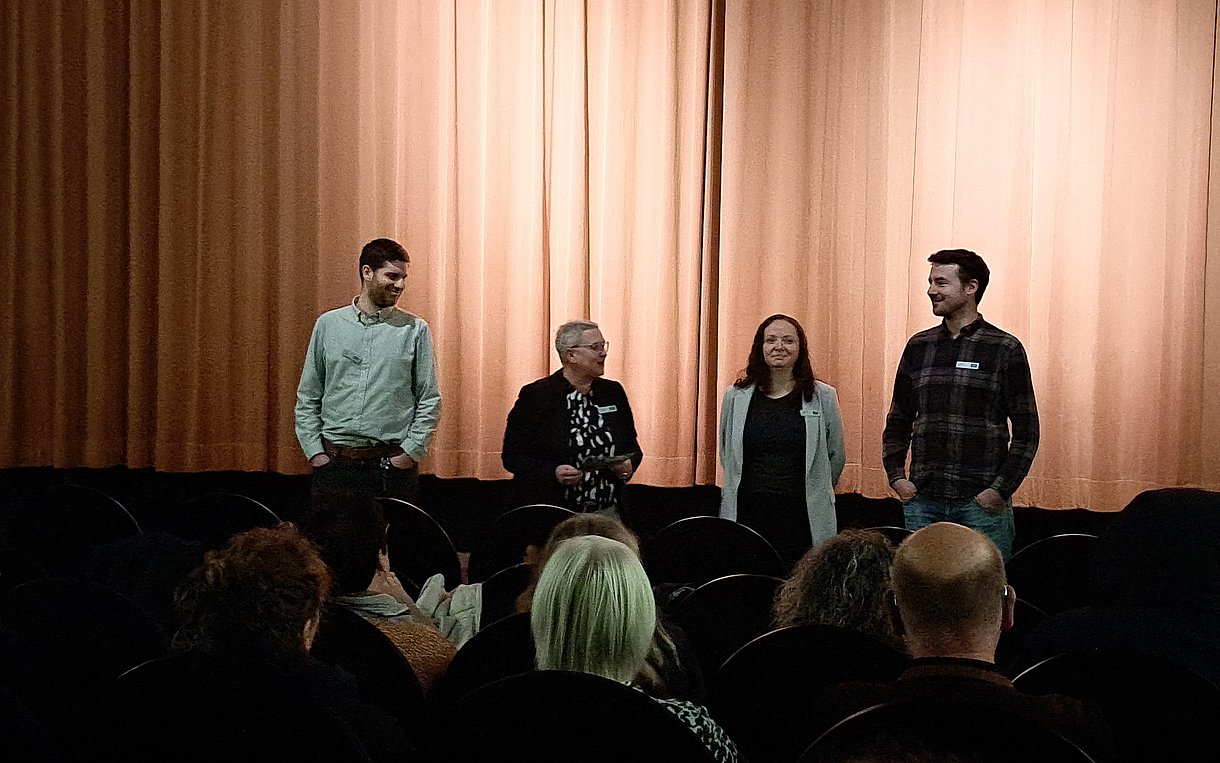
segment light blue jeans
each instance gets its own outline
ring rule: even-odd
[[[923,496],[918,493],[903,504],[906,529],[915,530],[936,522],[945,521],[957,523],[974,529],[990,538],[999,549],[1005,561],[1010,557],[1015,536],[1015,528],[1011,500],[1006,501],[1003,510],[992,511],[985,508],[973,498],[954,500],[943,500]]]

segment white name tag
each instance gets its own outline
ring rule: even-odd
[[[955,366],[959,369],[979,370],[979,363],[973,362],[958,361]]]
[[[617,406],[612,404],[612,405],[603,406],[599,405],[597,407],[598,411],[603,414],[617,411]]]

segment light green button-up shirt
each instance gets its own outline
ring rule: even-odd
[[[363,316],[353,304],[323,313],[315,324],[297,392],[295,423],[297,437],[307,459],[323,452],[322,438],[338,444],[356,447],[385,443],[398,444],[415,461],[422,459],[439,420],[441,401],[436,379],[435,358],[429,327],[424,319],[391,306],[372,316]]]

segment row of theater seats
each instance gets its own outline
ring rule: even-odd
[[[284,716],[294,697],[277,697],[255,669],[165,654],[166,623],[108,588],[79,581],[89,550],[117,545],[140,534],[139,526],[116,500],[85,490],[58,490],[59,507],[9,529],[26,561],[44,564],[59,578],[12,586],[6,569],[0,623],[37,644],[53,696],[75,698],[79,723],[53,727],[87,749],[91,738],[176,745],[188,739],[192,727],[214,740],[226,738],[216,730],[247,719],[229,741],[231,751],[253,751],[258,729],[268,731],[268,745],[298,729]],[[516,748],[503,742],[509,732],[523,744],[593,744],[608,756],[624,754],[623,743],[657,751],[628,707],[616,714],[616,693],[589,676],[510,678],[534,669],[528,615],[511,615],[513,601],[530,577],[520,562],[524,550],[570,513],[556,507],[532,506],[508,513],[494,521],[471,552],[469,580],[484,583],[484,629],[461,649],[430,697],[425,697],[408,663],[376,628],[344,611],[328,612],[314,655],[341,665],[357,677],[364,699],[396,718],[422,755],[457,761],[482,738],[507,761]],[[812,695],[821,687],[847,680],[885,681],[898,674],[904,657],[867,637],[821,625],[770,630],[770,603],[784,570],[766,542],[744,526],[702,516],[676,523],[645,543],[643,555],[653,582],[668,588],[689,588],[673,607],[673,618],[685,631],[708,679],[706,703],[750,760],[795,760],[812,741],[798,732]],[[1035,693],[1055,691],[1098,701],[1120,738],[1121,759],[1188,759],[1212,747],[1209,720],[1220,716],[1220,694],[1214,686],[1172,663],[1141,655],[1096,652],[1053,659],[1016,677],[1020,688]],[[1095,538],[1073,536],[1048,540],[1022,550],[1010,560],[1008,572],[1019,592],[1046,590],[1042,604],[1052,611],[1082,604],[1084,573]],[[443,529],[428,514],[405,502],[383,499],[395,569],[409,590],[438,571],[454,582],[462,579],[458,556]],[[218,507],[200,515],[199,545],[218,546],[232,531],[277,523],[278,516],[241,496],[207,496],[197,505]],[[571,722],[576,704],[559,702],[547,716],[542,695],[563,698],[553,681],[592,699],[590,729]],[[195,699],[194,706],[146,701],[161,695]],[[1017,656],[1020,632],[1002,645],[1001,654]],[[175,758],[211,747],[198,743],[176,748]],[[313,739],[305,749],[320,750],[323,743],[301,730],[296,739]],[[1042,615],[1033,605],[1026,605],[1025,622]],[[633,718],[637,733],[613,721]],[[97,728],[124,729],[127,736],[100,733]],[[885,532],[898,542],[906,531],[891,528]],[[189,689],[192,683],[210,686],[216,693]],[[311,711],[299,709],[289,716],[311,719]],[[308,728],[323,733],[327,724],[310,722]],[[173,734],[150,735],[149,729],[174,730]],[[243,677],[265,687],[259,690],[241,682]],[[194,718],[195,724],[173,724],[174,719]],[[1042,579],[1029,570],[1057,572]]]
[[[10,541],[19,558],[6,560],[9,581],[49,575],[81,576],[85,570],[73,568],[92,563],[91,550],[142,532],[139,522],[121,503],[97,489],[76,485],[62,485],[51,488],[11,518]],[[450,588],[460,582],[482,582],[497,572],[521,562],[526,545],[545,540],[546,531],[571,514],[567,509],[539,504],[521,507],[497,518],[483,531],[470,556],[466,581],[457,552],[442,526],[417,507],[397,499],[380,499],[391,528],[388,541],[401,578],[417,588],[430,574],[443,573]],[[743,526],[706,517],[695,517],[673,523],[649,541],[644,554],[654,585],[697,585],[727,574],[746,573],[782,577],[788,572],[765,539]],[[1009,578],[1024,600],[1046,614],[1086,603],[1087,571],[1096,537],[1074,533],[1045,539],[1019,551],[1007,565]],[[175,506],[166,506],[157,515],[158,527],[179,538],[199,542],[206,548],[218,548],[234,533],[254,527],[272,527],[281,520],[270,508],[253,499],[236,493],[212,492]],[[896,545],[907,532],[901,528],[880,528]]]

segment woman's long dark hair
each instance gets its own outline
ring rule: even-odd
[[[805,331],[796,319],[784,314],[774,314],[763,320],[756,330],[747,366],[741,373],[734,385],[740,389],[753,385],[766,394],[771,390],[771,376],[770,369],[765,360],[763,349],[764,332],[769,325],[778,320],[787,321],[795,327],[799,343],[798,352],[793,371],[796,388],[800,393],[803,400],[808,401],[814,397],[816,380],[811,364]]]

